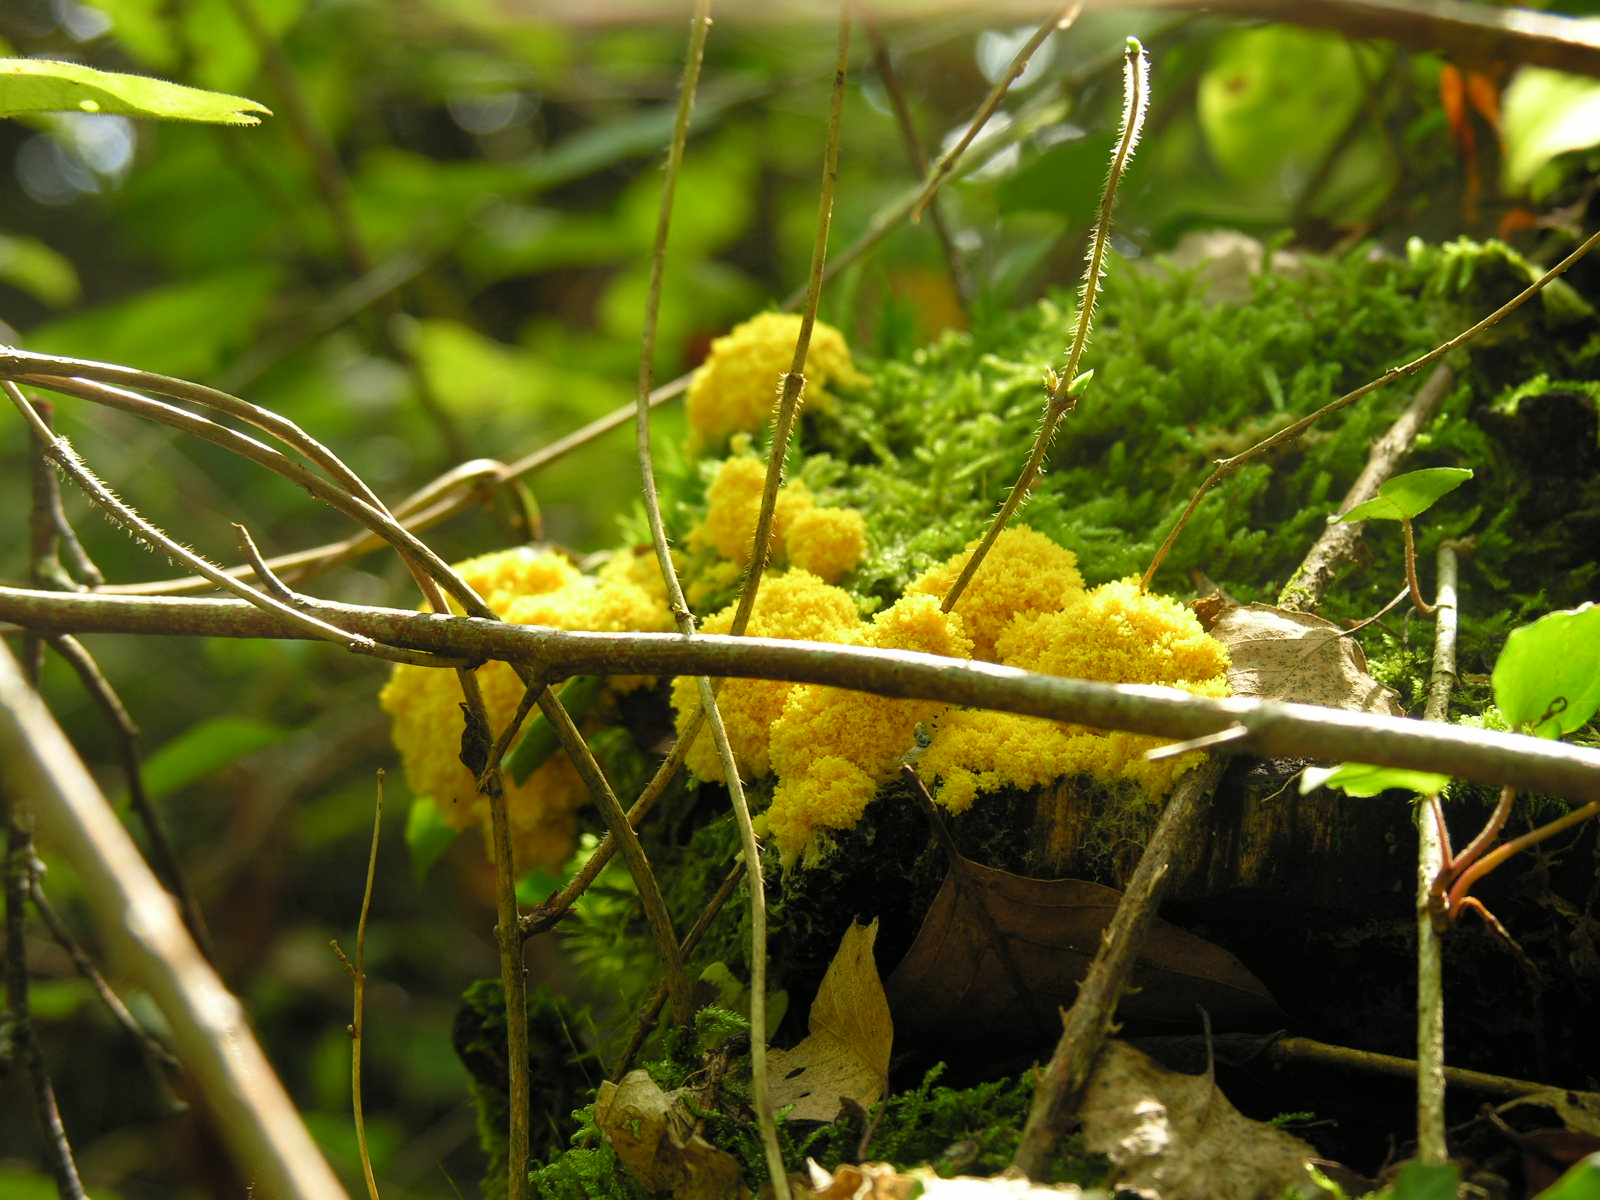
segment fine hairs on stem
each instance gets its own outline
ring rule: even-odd
[[[1148,58],[1137,38],[1128,38],[1124,64],[1124,99],[1121,129],[1112,156],[1096,225],[1091,237],[1079,306],[1078,320],[1064,373],[1048,372],[1051,388],[1040,429],[1020,476],[942,602],[943,611],[952,611],[1002,531],[1033,487],[1062,416],[1074,407],[1088,376],[1080,378],[1076,372],[1089,336],[1111,228],[1111,216],[1119,184],[1138,142],[1148,107]]]

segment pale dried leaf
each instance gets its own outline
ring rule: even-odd
[[[770,1101],[775,1111],[792,1105],[789,1120],[833,1121],[847,1098],[865,1108],[877,1102],[886,1088],[893,1028],[888,1005],[873,956],[877,921],[868,926],[851,925],[825,975],[810,1011],[808,1036],[790,1051],[774,1050],[769,1057]]]
[[[842,1165],[832,1174],[809,1160],[810,1187],[795,1191],[807,1200],[926,1200],[929,1196],[937,1200],[1110,1200],[1111,1193],[1103,1189],[1086,1189],[1070,1184],[1048,1185],[1034,1183],[1013,1169],[991,1178],[961,1176],[945,1179],[925,1167],[902,1173],[889,1164]]]
[[[728,1200],[746,1193],[738,1160],[695,1132],[695,1119],[679,1093],[663,1091],[645,1070],[637,1069],[626,1075],[620,1084],[602,1082],[595,1103],[595,1125],[606,1137],[624,1168],[649,1192],[671,1191],[676,1200]]]
[[[1170,1072],[1127,1043],[1107,1041],[1085,1088],[1079,1111],[1085,1149],[1108,1156],[1114,1164],[1114,1180],[1119,1188],[1149,1189],[1165,1200],[1275,1200],[1308,1187],[1306,1166],[1317,1154],[1310,1146],[1279,1129],[1244,1118],[1216,1088],[1211,1075],[1183,1075]]]
[[[1402,715],[1395,693],[1372,678],[1362,649],[1353,637],[1342,636],[1339,627],[1317,616],[1254,603],[1246,607],[1229,607],[1220,613],[1210,633],[1228,648],[1230,659],[1229,682],[1235,696],[1308,704],[1383,715]]]

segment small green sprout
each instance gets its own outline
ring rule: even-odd
[[[1473,477],[1473,471],[1462,468],[1430,468],[1395,476],[1381,485],[1375,497],[1356,506],[1338,518],[1340,522],[1367,520],[1399,520],[1404,533],[1407,580],[1414,607],[1424,615],[1430,615],[1434,609],[1422,597],[1416,574],[1412,520],[1427,510],[1440,498]]]

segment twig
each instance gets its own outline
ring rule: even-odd
[[[639,1016],[629,1042],[622,1051],[612,1073],[613,1080],[619,1081],[626,1074],[639,1050],[655,1027],[660,1012],[666,1001],[667,989],[664,982],[655,988]],[[722,909],[745,872],[745,865],[742,859],[735,864],[711,898],[694,925],[684,937],[680,951],[686,959],[692,953],[716,916]]]
[[[645,915],[662,960],[676,1020],[688,1021],[692,1015],[691,995],[676,936],[658,883],[649,865],[645,852],[609,784],[565,709],[547,688],[539,700],[541,709],[569,754],[588,788],[612,837],[616,841],[638,890]]]
[[[1084,280],[1080,296],[1078,320],[1065,371],[1054,379],[1041,426],[1020,476],[944,598],[941,606],[945,612],[951,612],[1013,514],[1031,491],[1062,416],[1074,408],[1081,385],[1077,371],[1089,335],[1104,259],[1110,236],[1112,209],[1122,176],[1137,144],[1148,106],[1148,59],[1138,40],[1129,37],[1125,56],[1122,128],[1112,156],[1098,218],[1091,240]]]
[[[476,672],[460,668],[456,674],[464,696],[462,759],[476,778],[478,788],[489,800],[496,901],[496,939],[507,1018],[508,1108],[507,1161],[509,1200],[523,1200],[527,1196],[531,1103],[528,1075],[529,1052],[524,963],[509,818],[499,759],[489,753],[493,739]],[[546,686],[528,688],[539,698],[550,696]],[[474,762],[469,746],[481,748],[483,760]],[[558,701],[550,700],[563,714]]]
[[[28,456],[31,490],[29,568],[30,582],[37,587],[53,586],[76,591],[81,585],[70,576],[59,560],[58,549],[67,540],[76,550],[79,567],[87,563],[94,575],[84,579],[86,583],[103,582],[72,534],[61,505],[58,475],[51,468],[44,452],[46,444],[36,433],[30,433],[33,453]],[[49,401],[36,400],[30,402],[40,422],[53,431],[53,406]]]
[[[84,1200],[84,1193],[31,1017],[26,949],[26,908],[34,877],[32,839],[20,801],[29,792],[16,786],[0,786],[0,817],[4,819],[6,838],[4,869],[5,928],[6,933],[4,1022],[12,1051],[20,1060],[31,1090],[35,1114],[44,1144],[44,1155],[61,1200]],[[0,777],[0,785],[10,784]]]
[[[283,1197],[339,1198],[346,1195],[305,1129],[243,1018],[243,1006],[230,994],[186,933],[176,909],[42,703],[22,680],[8,651],[0,644],[0,793],[30,796],[43,839],[68,861],[81,882],[85,899],[133,983],[149,994],[165,1017],[177,1056],[193,1075],[242,1168],[264,1192]]]
[[[140,1049],[149,1064],[152,1076],[167,1093],[169,1110],[175,1113],[183,1111],[183,1102],[170,1092],[168,1073],[178,1071],[181,1065],[166,1047],[140,1025],[103,976],[50,902],[35,871],[33,876],[30,897],[34,907],[54,941],[69,957],[78,973],[92,988],[114,1020]]]
[[[1209,755],[1200,765],[1182,776],[1151,836],[1064,1021],[1064,1031],[1044,1075],[1039,1079],[1013,1164],[1032,1179],[1043,1179],[1057,1142],[1110,1031],[1116,1007],[1126,989],[1160,903],[1173,880],[1172,869],[1198,833],[1211,796],[1226,767],[1226,759]]]
[[[1251,736],[1239,748],[1268,757],[1311,757],[1431,771],[1496,785],[1506,783],[1584,802],[1600,792],[1600,750],[1520,734],[1442,726],[1407,719],[1239,697],[1213,700],[1150,685],[1115,685],[1028,672],[992,663],[870,647],[721,635],[574,632],[408,610],[355,606],[315,600],[312,609],[335,622],[396,645],[519,664],[535,663],[553,681],[580,674],[706,675],[822,684],[897,698],[930,699],[957,706],[998,710],[1182,741],[1242,724]],[[0,618],[44,632],[105,632],[289,639],[303,636],[274,615],[235,600],[131,597],[34,591],[0,587]]]
[[[1401,378],[1407,377],[1434,363],[1455,349],[1466,344],[1508,315],[1569,269],[1600,242],[1600,231],[1589,237],[1555,266],[1513,298],[1461,333],[1408,363],[1394,368],[1232,457],[1215,462],[1213,470],[1192,496],[1176,524],[1157,551],[1142,580],[1142,586],[1147,590],[1156,572],[1204,496],[1216,485],[1248,461],[1269,449],[1299,436],[1322,418]]]
[[[204,558],[173,540],[113,494],[87,467],[67,443],[44,426],[14,383],[5,380],[0,386],[24,415],[31,418],[36,434],[45,445],[41,452],[60,467],[90,498],[139,540],[185,563],[220,586],[300,626],[306,635],[316,639],[334,641],[357,653],[376,653],[379,649],[371,639],[347,633],[225,574]]]
[[[1455,382],[1455,370],[1443,362],[1435,367],[1406,409],[1370,450],[1367,462],[1337,508],[1341,515],[1376,495],[1379,486],[1392,476],[1413,445],[1416,437],[1433,419]],[[1313,613],[1338,572],[1351,560],[1365,522],[1358,521],[1344,522],[1332,520],[1279,595],[1278,606]]]
[[[889,47],[877,25],[869,16],[862,22],[873,47],[874,66],[889,98],[906,147],[911,166],[916,175],[925,179],[929,176],[930,164],[897,71],[894,67]],[[936,196],[930,195],[926,203],[927,212],[945,258],[963,317],[970,316],[968,309],[972,296],[971,279]]]
[[[1447,851],[1429,805],[1418,805],[1415,812],[1419,838],[1417,885],[1417,1157],[1423,1164],[1441,1165],[1448,1161],[1444,1104],[1444,1016],[1440,930],[1436,925],[1437,885],[1447,863]],[[1441,723],[1447,719],[1450,695],[1456,679],[1457,603],[1457,558],[1453,547],[1446,543],[1438,552],[1438,585],[1433,666],[1423,719]]]
[[[1001,77],[994,84],[960,138],[937,162],[911,208],[910,219],[913,223],[919,222],[923,211],[958,161],[998,108],[1014,82],[1024,73],[1033,54],[1050,35],[1071,25],[1082,10],[1082,3],[1074,3],[1049,18],[1035,31],[1016,54]]]
[[[351,1075],[353,1114],[359,1154],[370,1200],[380,1200],[372,1167],[365,1129],[361,1071],[365,981],[364,958],[365,937],[373,890],[381,833],[385,771],[380,767],[377,773],[377,791],[373,831],[370,844],[368,868],[358,922],[355,960],[353,965],[345,956],[336,939],[331,943],[334,951],[351,976],[353,988],[353,1016],[349,1031],[352,1042]]]
[[[179,902],[186,926],[207,959],[215,962],[215,953],[204,917],[159,815],[144,786],[138,740],[139,732],[119,697],[89,652],[71,635],[54,635],[48,639],[49,646],[77,673],[82,685],[105,716],[113,731],[127,786],[130,806],[144,828],[152,857],[165,883]]]
[[[1275,1040],[1267,1050],[1267,1058],[1280,1062],[1310,1062],[1406,1078],[1415,1077],[1419,1063],[1404,1058],[1332,1045],[1301,1037],[1288,1037]],[[1444,1067],[1443,1078],[1449,1086],[1508,1099],[1551,1092],[1550,1085],[1459,1068]],[[1600,1094],[1563,1089],[1564,1094],[1594,1103],[1600,1100]]]
[[[851,0],[840,0],[839,32],[813,252],[795,351],[790,369],[784,376],[778,399],[763,493],[754,535],[752,553],[729,632],[737,636],[744,633],[752,614],[770,547],[773,517],[791,432],[797,416],[805,382],[804,371],[822,288],[837,171],[843,102],[851,33]],[[787,1185],[777,1200],[787,1200]]]
[[[584,865],[567,885],[521,918],[521,934],[525,938],[552,930],[568,915],[573,905],[599,875],[615,853],[616,841],[607,832]],[[635,830],[666,789],[684,761],[704,718],[703,709],[695,708],[668,755],[627,813],[628,822]]]
[[[649,417],[660,293],[673,205],[710,19],[710,0],[696,0],[651,260],[637,398],[637,450],[645,505],[658,565],[667,587],[670,610],[681,635],[693,637],[696,626],[672,560],[654,476]],[[787,1177],[770,1108],[765,1031],[766,908],[759,849],[739,771],[709,678],[696,676],[701,711],[709,722],[740,833],[743,859],[750,882],[751,938],[751,1063],[753,1104],[771,1185],[778,1200],[788,1200]],[[652,923],[667,970],[664,991],[671,996],[674,1018],[682,1024],[692,1020],[692,1002],[677,945],[661,939],[672,935],[664,905]],[[786,379],[779,415],[767,490],[774,501],[783,459],[783,446],[796,402]],[[823,188],[825,209],[831,212],[831,179],[835,171],[843,64],[848,44],[846,15],[829,134],[830,158]],[[765,496],[746,591],[752,607],[770,532],[771,505]],[[629,856],[633,829],[613,799],[617,812],[605,811],[612,838]],[[816,306],[814,293],[802,322],[794,372],[802,371]],[[814,276],[820,273],[828,219],[820,219],[818,250],[814,253]],[[693,731],[679,735],[676,751],[691,744]],[[652,916],[649,899],[641,886],[647,916]],[[735,632],[743,632],[744,624],[736,617]]]

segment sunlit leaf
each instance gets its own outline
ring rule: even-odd
[[[146,760],[142,774],[147,794],[153,800],[162,798],[244,756],[275,744],[288,735],[290,729],[253,718],[233,716],[219,716],[201,722],[168,742]]]
[[[1548,738],[1558,738],[1584,725],[1600,707],[1600,608],[1591,602],[1576,609],[1555,612],[1511,632],[1492,674],[1496,702],[1510,727]]]
[[[1473,477],[1473,471],[1463,468],[1428,468],[1396,476],[1382,484],[1374,498],[1356,506],[1339,518],[1341,522],[1378,519],[1401,520],[1413,519],[1428,509],[1441,497]]]
[[[1532,182],[1539,170],[1560,154],[1600,144],[1600,81],[1543,68],[1523,67],[1507,86],[1502,103],[1502,130],[1505,146],[1502,177],[1508,191],[1520,193]]]
[[[555,752],[559,744],[555,732],[542,713],[536,713],[529,720],[524,734],[505,762],[505,769],[514,783],[521,784]],[[597,676],[576,676],[559,690],[559,697],[574,722],[580,722],[590,713],[602,690],[604,678]]]
[[[1600,1152],[1587,1156],[1575,1164],[1554,1184],[1539,1194],[1537,1200],[1600,1200]]]
[[[0,116],[14,116],[22,113],[58,111],[119,114],[125,116],[238,125],[258,125],[260,115],[272,115],[269,109],[253,100],[179,85],[139,75],[105,72],[79,64],[40,59],[0,59]]]
[[[1353,796],[1370,797],[1392,789],[1407,789],[1426,795],[1438,794],[1449,782],[1450,776],[1413,770],[1356,763],[1343,763],[1333,767],[1311,767],[1301,773],[1300,794],[1307,794],[1321,787],[1336,787]]]

